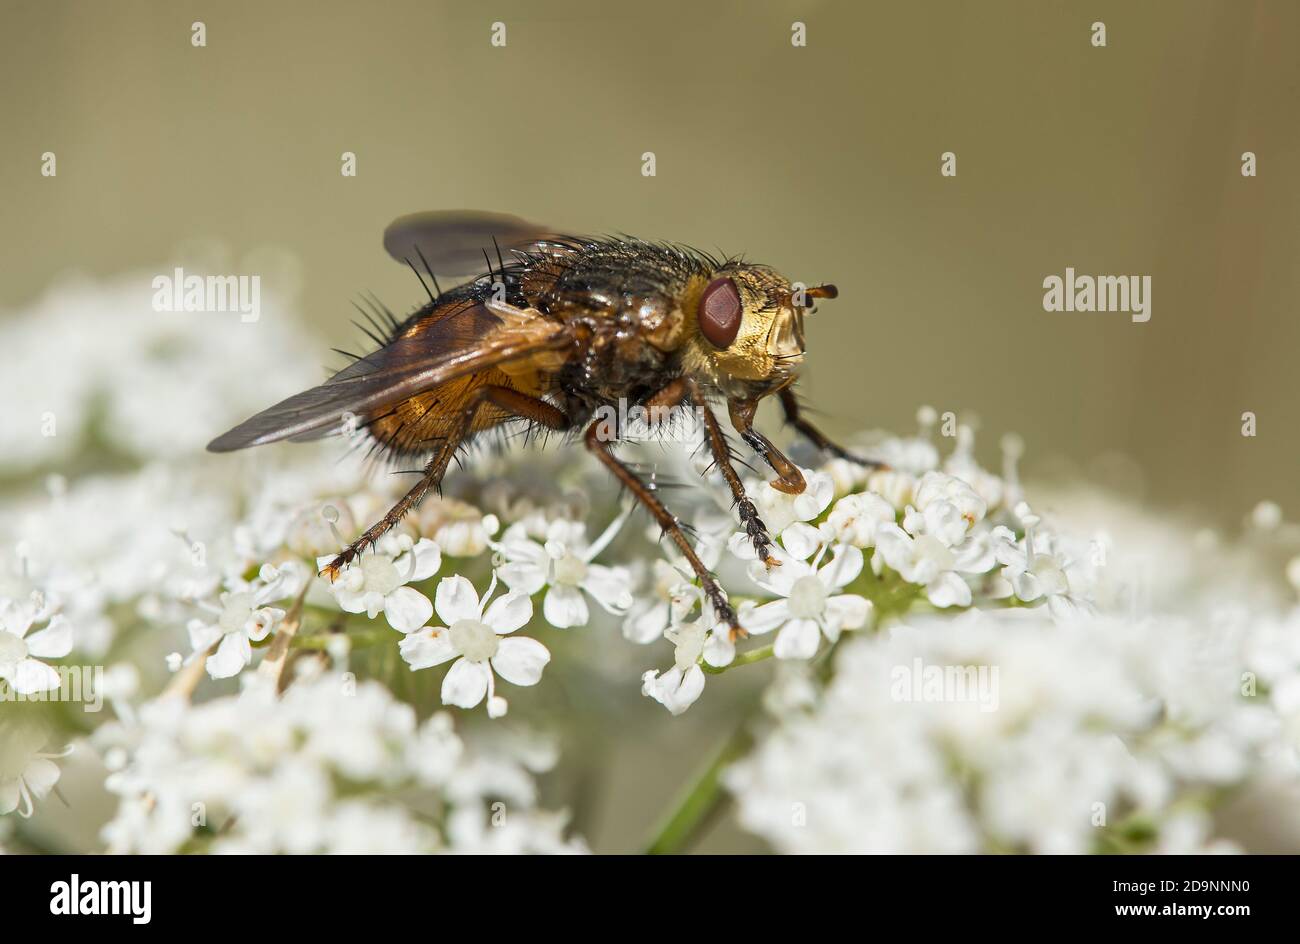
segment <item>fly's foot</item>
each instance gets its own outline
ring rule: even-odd
[[[354,544],[340,552],[333,560],[320,570],[318,575],[327,578],[332,584],[336,581],[342,571],[352,563],[360,554],[360,547]]]
[[[707,580],[704,585],[705,594],[711,605],[719,623],[729,626],[729,640],[733,642],[748,637],[748,634],[740,625],[735,612],[718,585],[711,580]]]
[[[753,546],[759,560],[769,569],[776,566],[780,566],[780,562],[772,553],[773,542],[767,531],[766,526],[759,516],[755,507],[749,499],[742,499],[738,504],[738,513],[740,521]]]

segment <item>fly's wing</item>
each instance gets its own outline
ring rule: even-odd
[[[511,251],[536,251],[552,241],[563,242],[569,240],[545,227],[511,215],[482,211],[458,210],[423,212],[400,217],[388,226],[384,234],[384,248],[397,261],[420,265],[422,256],[434,273],[450,276],[462,276],[483,271],[486,257],[495,267],[498,249],[508,262]]]
[[[395,403],[449,380],[561,347],[569,341],[563,324],[547,319],[537,311],[470,299],[459,299],[434,309],[409,324],[394,341],[345,367],[323,384],[289,398],[243,422],[208,445],[208,451],[225,452],[282,440],[306,441],[343,430],[352,417],[363,416],[382,405]]]

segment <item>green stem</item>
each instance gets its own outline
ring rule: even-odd
[[[662,822],[645,848],[647,854],[678,854],[688,847],[722,807],[723,799],[721,777],[725,768],[745,754],[752,744],[747,722],[742,722],[717,751]]]
[[[736,655],[732,662],[725,666],[712,666],[705,662],[699,663],[702,670],[710,674],[720,674],[732,668],[766,660],[774,655],[774,645],[770,645]]]

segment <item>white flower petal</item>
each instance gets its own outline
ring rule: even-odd
[[[798,619],[788,622],[779,632],[774,645],[774,655],[780,659],[810,659],[815,655],[820,643],[820,630],[816,622],[810,619]]]
[[[969,606],[973,597],[968,584],[952,571],[941,574],[926,587],[926,594],[931,603],[937,607],[944,608],[952,606]]]
[[[568,628],[587,625],[589,617],[589,610],[582,593],[577,587],[558,585],[548,589],[543,602],[543,614],[548,623],[557,628]]]
[[[792,557],[803,560],[811,556],[821,545],[821,536],[819,530],[804,522],[794,522],[781,533],[781,542],[785,549]]]
[[[441,549],[437,543],[427,538],[421,538],[411,549],[396,560],[395,564],[402,579],[409,583],[426,580],[434,575],[441,566]],[[412,558],[414,558],[414,568],[412,571]]]
[[[60,658],[70,654],[73,644],[72,626],[61,616],[54,616],[46,627],[27,637],[26,642],[29,655],[38,658]]]
[[[60,677],[56,670],[42,662],[29,658],[18,662],[12,674],[12,687],[18,694],[29,694],[54,690],[60,687]]]
[[[490,660],[493,668],[503,679],[516,685],[525,686],[535,685],[540,681],[544,667],[550,662],[550,654],[546,647],[536,640],[526,637],[512,637],[501,641],[496,655]]]
[[[210,648],[220,640],[222,633],[215,625],[204,623],[200,620],[194,619],[189,622],[187,629],[192,651],[201,652]]]
[[[205,665],[208,674],[215,679],[228,678],[236,675],[251,662],[251,646],[247,637],[242,633],[226,633],[214,653],[210,654]]]
[[[864,559],[861,549],[850,545],[839,545],[835,548],[832,560],[823,565],[818,574],[818,578],[828,590],[837,590],[852,582],[862,572]]]
[[[679,715],[689,708],[699,697],[704,688],[705,680],[703,671],[697,666],[693,665],[684,672],[676,666],[661,676],[651,670],[643,675],[643,694],[653,698],[668,709],[674,715]]]
[[[411,587],[402,586],[392,591],[384,598],[384,611],[389,625],[399,631],[406,633],[414,631],[427,623],[433,614],[433,605],[424,594]]]
[[[441,691],[441,698],[443,703],[467,709],[473,708],[481,702],[487,692],[490,670],[486,663],[476,663],[460,657],[452,666],[443,680]]]
[[[736,654],[735,644],[731,641],[729,632],[725,627],[717,629],[711,633],[704,646],[703,659],[711,666],[720,668],[730,665]]]
[[[483,621],[498,634],[508,634],[524,626],[532,617],[533,609],[530,597],[521,591],[512,591],[493,600],[485,612]]]
[[[843,594],[830,597],[827,601],[825,616],[828,623],[837,629],[858,629],[865,625],[873,608],[871,601],[855,594]]]
[[[5,815],[14,812],[18,808],[20,801],[20,781],[16,778],[4,780],[0,780],[0,815]]]
[[[511,561],[496,569],[496,574],[509,588],[531,595],[541,590],[546,585],[547,573],[545,566],[531,561]]]
[[[739,559],[746,561],[752,561],[757,559],[757,554],[754,547],[752,538],[746,532],[735,532],[727,540],[726,547],[731,554]]]
[[[776,566],[768,567],[760,561],[755,561],[748,567],[748,574],[753,581],[769,592],[781,596],[788,596],[797,580],[815,572],[807,562],[796,559],[779,547],[773,547],[773,555],[780,563]]]
[[[617,615],[627,612],[632,606],[634,599],[630,588],[632,582],[630,574],[623,568],[589,564],[586,577],[580,585],[606,611]]]
[[[443,578],[439,583],[435,595],[434,605],[440,619],[448,626],[465,619],[479,620],[480,616],[480,607],[477,593],[469,580],[459,574]]]
[[[782,599],[755,607],[742,606],[741,612],[738,618],[741,625],[750,635],[762,635],[774,630],[788,621],[790,617],[788,600]]]
[[[402,658],[415,670],[436,666],[455,658],[458,654],[450,640],[450,634],[448,630],[427,627],[406,635],[399,644],[399,652]]]
[[[48,795],[60,778],[60,771],[57,765],[48,759],[38,757],[29,761],[23,772],[23,779],[35,799],[40,799]]]
[[[341,579],[331,585],[331,590],[336,601],[342,610],[351,613],[358,613],[367,612],[368,597],[372,595],[363,590],[352,590],[345,586],[345,582]]]
[[[802,469],[806,485],[804,492],[794,497],[793,504],[793,512],[799,521],[810,521],[816,518],[827,508],[834,497],[834,482],[829,474]]]
[[[670,614],[670,604],[665,602],[652,604],[645,611],[632,613],[623,621],[623,636],[636,644],[648,644],[662,637],[669,624]]]
[[[374,619],[379,613],[383,611],[385,604],[386,597],[377,591],[367,591],[362,594],[362,603],[369,619]]]

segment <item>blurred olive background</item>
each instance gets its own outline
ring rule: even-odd
[[[1268,497],[1296,517],[1300,260],[1300,4],[1278,2],[660,2],[621,5],[597,0],[391,3],[315,2],[3,2],[0,35],[0,215],[0,308],[22,307],[69,270],[101,275],[162,264],[187,240],[218,239],[239,255],[265,246],[287,249],[301,260],[301,310],[319,330],[319,353],[356,337],[348,301],[367,288],[401,311],[422,297],[413,277],[383,254],[379,234],[393,217],[419,209],[472,207],[509,211],[580,232],[623,231],[745,254],[805,281],[836,281],[842,293],[811,321],[807,394],[835,433],[876,425],[911,431],[918,404],[979,415],[981,457],[996,468],[998,436],[1013,429],[1027,440],[1026,473],[1101,476],[1156,505],[1227,523]],[[1139,326],[1125,314],[1045,313],[1042,280],[1071,266],[1081,273],[1153,276],[1152,320]],[[626,767],[628,788],[667,792],[681,771],[647,762]],[[672,741],[684,756],[711,743],[705,710],[698,723]],[[615,848],[646,824],[603,824]],[[1258,414],[1258,438],[1241,437],[1241,413]],[[57,153],[58,177],[40,176],[42,152]],[[1258,154],[1258,178],[1240,176],[1245,150]],[[956,152],[958,176],[940,176],[942,152]],[[807,48],[791,47],[794,20],[807,23]],[[342,152],[357,154],[357,177],[340,176]],[[1091,23],[1106,23],[1107,48],[1090,45]],[[493,21],[507,24],[506,48],[489,44]],[[190,45],[193,21],[206,23],[207,48]],[[655,152],[658,176],[641,176],[643,152]],[[610,731],[596,751],[628,749]],[[669,742],[667,714],[654,727]]]
[[[421,296],[413,278],[381,252],[379,234],[392,217],[421,208],[503,209],[578,231],[622,231],[748,254],[803,280],[835,280],[843,294],[811,323],[807,394],[840,433],[871,424],[910,430],[919,403],[979,416],[987,460],[1006,429],[1026,437],[1028,471],[1104,465],[1153,502],[1232,521],[1262,497],[1295,511],[1300,230],[1300,5],[1279,2],[1007,3],[714,2],[615,4],[592,0],[413,3],[95,2],[5,3],[0,43],[3,210],[0,307],[21,306],[69,268],[104,274],[161,263],[185,240],[218,238],[236,252],[277,245],[301,257],[305,313],[320,330],[320,351],[353,338],[348,300],[368,288],[401,310]],[[1070,266],[1083,273],[1152,275],[1153,319],[1137,326],[1124,315],[1043,312],[1041,280]],[[1258,154],[1259,177],[1241,177],[1240,154]],[[1258,438],[1240,436],[1240,414],[1258,414]],[[40,177],[40,154],[57,153],[58,177]],[[957,178],[939,175],[942,152],[957,153]],[[206,22],[208,47],[191,47],[190,24]],[[808,46],[791,47],[792,21],[807,23]],[[358,176],[340,175],[341,152],[356,152]],[[1106,22],[1108,47],[1092,47],[1090,24]],[[507,47],[489,45],[492,22],[506,23]],[[657,177],[640,175],[644,151],[656,153]]]

